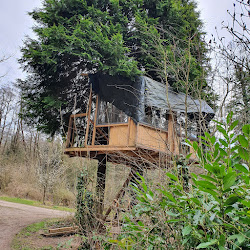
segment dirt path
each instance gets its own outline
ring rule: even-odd
[[[11,242],[14,236],[23,228],[30,224],[38,222],[48,218],[53,218],[64,217],[72,214],[73,213],[61,211],[43,208],[26,205],[8,202],[0,200],[0,250],[7,250],[11,249]]]

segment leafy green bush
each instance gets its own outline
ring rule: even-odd
[[[166,183],[159,185],[159,188],[154,191],[141,175],[139,184],[143,188],[133,187],[137,194],[138,204],[133,208],[132,213],[127,215],[123,230],[116,240],[109,240],[110,244],[115,244],[123,249],[236,249],[250,249],[250,201],[249,168],[250,156],[249,152],[250,130],[250,125],[243,126],[242,130],[242,134],[236,136],[233,132],[239,121],[232,121],[232,112],[227,117],[225,124],[217,122],[218,138],[207,133],[201,139],[203,147],[196,142],[187,141],[187,144],[195,150],[198,160],[198,166],[204,169],[204,173],[198,176],[192,172],[188,190],[183,184],[183,180],[176,167],[176,173],[166,173],[167,179]]]

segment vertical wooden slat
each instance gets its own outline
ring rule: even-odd
[[[70,140],[72,128],[72,117],[69,118],[69,123],[67,135],[66,146],[66,148],[70,147]]]
[[[89,131],[90,117],[91,110],[92,98],[92,87],[91,85],[90,92],[90,93],[88,105],[88,109],[87,116],[88,116],[87,121],[87,125],[85,137],[85,141],[84,143],[85,147],[87,146],[88,138]]]
[[[98,105],[99,101],[98,98],[98,94],[96,97],[96,107],[94,121],[94,125],[92,139],[92,145],[96,144],[95,143],[96,131],[96,125],[98,110]]]
[[[71,146],[75,145],[74,144],[74,142],[75,132],[77,136],[77,130],[75,121],[75,117],[72,118],[73,125],[73,129],[71,142]]]
[[[128,130],[127,135],[128,133],[127,141],[127,145],[129,145],[130,137],[130,131],[131,123],[131,119],[132,118],[128,117]]]
[[[174,127],[173,120],[173,116],[171,113],[169,116],[168,131],[168,139],[169,149],[172,154],[174,151]]]

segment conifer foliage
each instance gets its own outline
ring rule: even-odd
[[[74,94],[77,93],[77,100],[81,105],[87,94],[83,84],[86,79],[81,79],[80,72],[91,73],[100,72],[112,75],[122,75],[133,79],[146,70],[150,76],[156,79],[157,75],[151,70],[157,67],[152,59],[145,52],[153,49],[148,41],[151,36],[142,32],[146,30],[156,32],[165,31],[165,44],[170,47],[174,40],[179,49],[187,48],[187,39],[193,37],[194,44],[190,49],[192,57],[195,61],[195,74],[190,74],[190,78],[197,76],[197,72],[201,71],[201,66],[205,58],[204,53],[200,56],[200,51],[203,46],[201,42],[201,22],[193,0],[59,0],[44,0],[42,9],[33,10],[30,14],[37,24],[34,28],[37,38],[33,39],[27,38],[22,49],[23,56],[20,60],[22,66],[29,74],[25,81],[18,81],[21,88],[26,105],[24,110],[27,118],[45,132],[54,134],[60,126],[61,122],[60,109],[66,121],[74,105]]]

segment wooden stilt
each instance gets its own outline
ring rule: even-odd
[[[115,197],[114,200],[119,200],[123,195],[125,191],[125,189],[128,185],[133,175],[132,170],[131,170],[128,176],[128,177],[124,183],[122,187]],[[110,213],[112,209],[113,205],[113,203],[108,209],[106,213],[105,214],[104,221],[106,220]]]
[[[97,179],[96,189],[97,199],[97,205],[96,209],[97,215],[99,218],[102,218],[104,206],[104,200],[105,188],[106,170],[106,155],[98,155],[97,158],[98,162]]]

